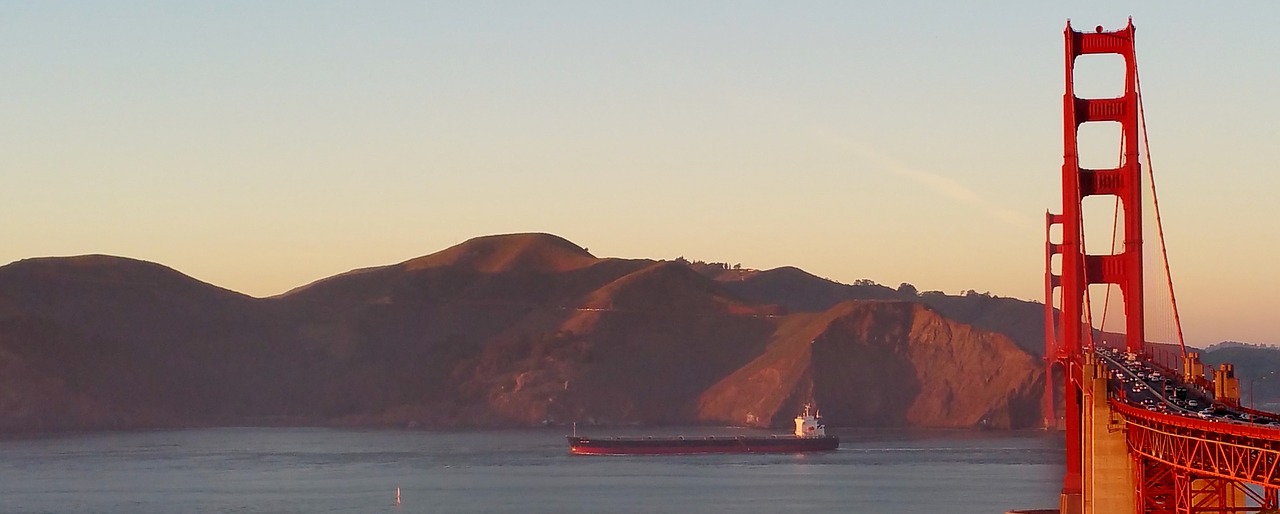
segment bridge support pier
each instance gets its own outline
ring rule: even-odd
[[[1083,500],[1082,493],[1073,493],[1063,492],[1060,497],[1060,501],[1059,514],[1081,514],[1082,502]]]
[[[1133,460],[1130,456],[1123,417],[1113,413],[1108,402],[1108,394],[1106,369],[1099,365],[1093,353],[1085,353],[1084,357],[1083,376],[1083,400],[1081,433],[1085,435],[1083,447],[1083,480],[1084,490],[1081,514],[1103,514],[1132,512],[1137,504],[1137,474]]]

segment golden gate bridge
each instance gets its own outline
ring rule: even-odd
[[[1143,263],[1143,176],[1139,156],[1140,130],[1145,141],[1132,20],[1120,30],[1075,31],[1068,21],[1065,35],[1064,156],[1062,170],[1062,213],[1046,215],[1045,331],[1046,389],[1044,404],[1047,423],[1058,424],[1053,393],[1061,394],[1062,425],[1066,433],[1066,468],[1058,512],[1065,514],[1124,513],[1193,513],[1280,512],[1280,416],[1240,405],[1239,384],[1229,363],[1207,373],[1196,352],[1188,352],[1178,331],[1176,343],[1150,343],[1146,335]],[[1090,55],[1118,55],[1124,62],[1124,94],[1113,98],[1078,98],[1074,77],[1078,57]],[[1118,167],[1090,170],[1081,166],[1079,132],[1082,125],[1115,122],[1121,129]],[[1114,197],[1116,204],[1111,252],[1096,254],[1086,252],[1084,200],[1091,196]],[[1108,334],[1096,327],[1089,291],[1093,284],[1119,288],[1125,327],[1122,334]],[[1163,257],[1163,236],[1152,176],[1151,189]],[[1174,324],[1179,324],[1172,284],[1168,279]]]

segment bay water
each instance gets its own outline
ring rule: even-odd
[[[229,428],[215,429],[78,434],[0,439],[0,513],[641,513],[796,513],[818,512],[1000,514],[1015,508],[1054,508],[1064,469],[1062,435],[1042,432],[906,431],[833,431],[843,439],[838,451],[806,454],[746,454],[686,456],[569,456],[563,429],[456,431],[394,430],[351,430],[308,428]],[[706,434],[706,429],[625,430],[620,435]],[[596,428],[585,435],[617,434]]]

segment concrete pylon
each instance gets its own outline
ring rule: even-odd
[[[1129,454],[1126,438],[1126,427],[1123,417],[1113,413],[1108,400],[1107,376],[1106,368],[1100,365],[1092,353],[1084,353],[1082,422],[1081,433],[1085,435],[1083,446],[1083,474],[1084,488],[1081,509],[1082,514],[1116,514],[1133,512],[1136,504],[1136,475],[1133,462]]]
[[[1235,377],[1233,365],[1228,363],[1222,363],[1214,372],[1214,390],[1215,400],[1233,406],[1239,406],[1240,395],[1239,388],[1239,380]]]

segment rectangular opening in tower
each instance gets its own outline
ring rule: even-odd
[[[1102,333],[1101,337],[1105,338],[1112,347],[1124,348],[1124,342],[1123,335],[1126,329],[1126,319],[1122,294],[1118,285],[1094,284],[1088,287],[1088,296],[1089,314],[1094,328]]]
[[[1078,127],[1076,144],[1080,167],[1087,169],[1112,169],[1122,165],[1123,149],[1123,125],[1117,122],[1110,122],[1100,121],[1083,123]]]
[[[1119,98],[1125,94],[1126,63],[1123,56],[1116,54],[1087,54],[1076,57],[1072,74],[1072,85],[1076,98],[1091,99]]]
[[[1122,229],[1124,221],[1124,214],[1123,209],[1117,209],[1117,197],[1113,195],[1093,195],[1084,198],[1081,203],[1085,252],[1092,255],[1111,255],[1123,252],[1123,236]]]

